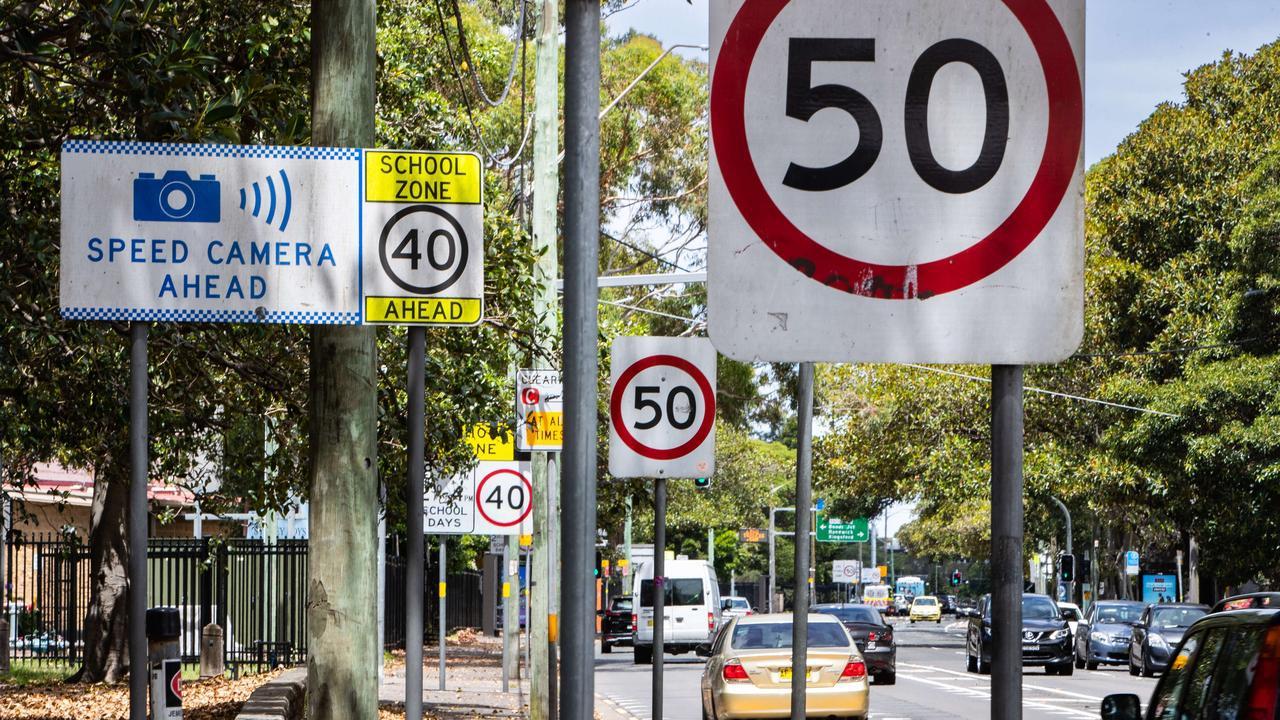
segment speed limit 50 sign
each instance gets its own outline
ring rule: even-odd
[[[698,478],[709,477],[714,473],[716,396],[716,351],[706,338],[617,337],[612,344],[611,369],[609,472],[616,477]]]
[[[1083,0],[711,0],[711,168],[708,279],[710,337],[724,354],[744,360],[1028,363],[1060,360],[1074,352],[1083,332]]]

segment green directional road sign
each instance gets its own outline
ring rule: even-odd
[[[816,524],[816,537],[819,542],[840,543],[863,543],[869,541],[868,518],[858,518],[851,521],[845,521],[838,518],[832,518],[819,514]]]

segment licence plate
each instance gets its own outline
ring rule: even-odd
[[[792,679],[792,668],[782,668],[779,672],[780,680],[788,680]],[[812,672],[806,672],[806,682],[811,682],[813,678],[812,676]]]
[[[1035,643],[1029,643],[1031,644],[1024,643],[1021,648],[1025,651],[1035,651],[1039,650],[1039,645]]]
[[[877,644],[878,643],[869,641],[866,645],[866,649],[869,650],[876,650],[877,648]]]

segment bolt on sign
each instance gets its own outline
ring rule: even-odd
[[[1083,102],[1084,0],[1077,0],[710,0],[711,55],[708,331],[718,350],[739,360],[1020,363],[1061,361],[1075,350],[1083,333]]]
[[[62,317],[74,320],[319,324],[383,323],[476,324],[481,315],[483,206],[479,159],[469,153],[427,153],[324,147],[251,146],[120,141],[68,140],[61,151],[61,220],[60,299]]]
[[[560,370],[540,369],[522,369],[517,372],[516,395],[516,449],[523,451],[558,451],[562,449],[564,425],[562,376]]]
[[[394,151],[368,151],[364,165],[365,223],[370,250],[364,254],[363,316],[366,323],[413,325],[476,325],[483,314],[483,185],[481,160],[477,154]]]

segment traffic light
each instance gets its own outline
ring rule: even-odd
[[[955,587],[960,585],[962,581],[962,577],[960,569],[954,569],[951,578],[951,585]]]
[[[1075,577],[1075,559],[1074,555],[1064,554],[1059,557],[1059,580],[1063,583],[1070,583],[1074,581]]]
[[[700,490],[706,490],[710,488],[711,484],[711,480],[708,476],[703,478],[696,478],[694,482],[696,488]]]
[[[601,575],[602,561],[602,557],[600,551],[596,549],[595,556],[595,561],[593,570],[594,572],[594,577],[599,578]]]

